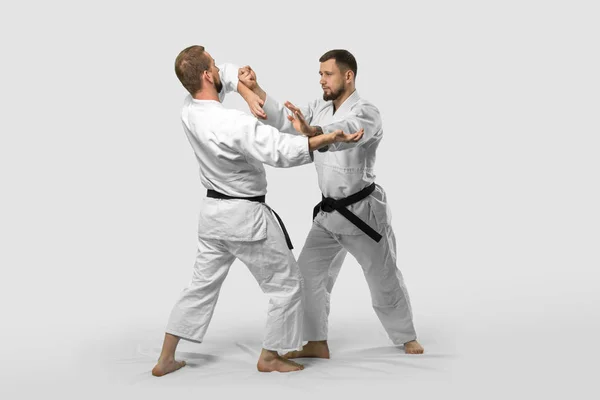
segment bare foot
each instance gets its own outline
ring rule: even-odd
[[[423,354],[424,350],[424,348],[415,340],[408,342],[404,344],[406,354]]]
[[[294,358],[300,358],[304,357],[309,358],[320,358],[329,359],[330,355],[328,345],[326,340],[324,341],[310,341],[305,345],[301,351],[295,351],[287,353],[282,356],[287,359]]]
[[[258,371],[263,372],[271,372],[275,371],[282,372],[289,372],[303,370],[304,366],[293,361],[287,360],[280,356],[276,352],[263,349],[260,356],[258,361],[257,366]]]
[[[158,363],[156,365],[152,370],[152,375],[158,377],[163,376],[167,374],[175,371],[181,368],[186,365],[186,361],[177,361],[173,359],[163,361],[159,359]]]

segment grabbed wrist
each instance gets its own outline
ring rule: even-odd
[[[262,98],[266,96],[266,94],[262,88],[257,84],[256,84],[254,88],[252,90],[255,94]]]
[[[319,126],[310,126],[310,136],[317,136],[323,134],[323,131],[321,127]]]

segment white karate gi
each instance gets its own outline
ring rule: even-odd
[[[191,341],[201,342],[210,322],[222,283],[236,257],[245,263],[263,290],[270,298],[266,331],[262,348],[282,352],[302,349],[302,277],[292,252],[288,249],[282,230],[269,208],[263,203],[235,199],[229,200],[205,197],[202,201],[198,227],[198,249],[192,279],[171,312],[166,332]],[[229,196],[250,197],[266,195],[267,182],[263,163],[276,167],[292,167],[312,162],[307,138],[283,133],[261,123],[255,118],[239,111],[225,108],[219,101],[197,100],[187,96],[182,111],[183,126],[200,166],[200,178],[203,186]],[[224,91],[237,90],[237,66],[226,65],[220,67]]]
[[[304,341],[327,340],[331,291],[347,252],[353,255],[361,265],[370,290],[373,308],[393,343],[397,345],[416,339],[409,296],[401,273],[396,265],[396,244],[391,222],[391,213],[383,188],[377,184],[375,191],[364,199],[346,208],[384,237],[377,243],[337,211],[329,213],[320,211],[314,221],[298,260],[304,280],[305,296]],[[314,152],[314,163],[317,171],[319,186],[324,196],[339,200],[360,191],[375,181],[374,167],[377,149],[383,134],[381,119],[377,108],[365,100],[355,90],[334,113],[332,102],[318,99],[301,109],[308,124],[321,126],[325,133],[340,129],[347,133],[353,133],[364,127],[364,137],[357,143],[337,143],[330,145],[327,152]],[[266,123],[284,132],[297,133],[287,118],[291,113],[268,95],[263,108],[267,115]]]

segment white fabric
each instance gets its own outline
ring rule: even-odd
[[[223,85],[223,89],[218,94],[220,102],[223,102],[225,97],[227,93],[233,92],[237,92],[237,88],[239,80],[238,77],[238,73],[239,67],[233,64],[229,63],[223,63],[225,64],[218,65],[220,78]]]
[[[309,341],[327,340],[328,334],[328,319],[330,308],[330,298],[333,287],[346,255],[348,252],[355,257],[361,266],[370,290],[373,308],[393,343],[397,345],[416,339],[416,333],[413,325],[411,305],[401,272],[396,266],[396,250],[394,233],[390,225],[380,226],[377,222],[372,218],[364,221],[383,235],[379,244],[366,235],[340,235],[329,232],[318,223],[313,224],[300,255],[298,261],[304,280],[305,291],[304,302],[304,340]]]
[[[357,143],[337,143],[329,146],[329,152],[314,152],[314,162],[318,177],[319,186],[323,195],[337,199],[346,197],[360,191],[375,181],[374,167],[377,149],[383,134],[380,115],[378,109],[367,101],[360,98],[356,90],[341,106],[334,114],[333,111],[333,102],[320,99],[312,102],[306,107],[300,107],[309,125],[320,125],[325,133],[340,129],[347,133],[353,133],[362,128],[365,130],[363,138]],[[351,205],[347,208],[360,218],[366,217],[371,213],[375,213],[380,220],[385,220],[389,225],[391,218],[391,213],[385,202],[385,194],[379,186],[374,193],[363,201]],[[263,108],[267,114],[266,123],[284,132],[297,133],[287,118],[288,110],[268,95]],[[362,231],[337,212],[331,213],[320,212],[316,220],[330,231],[341,234],[362,234]]]
[[[302,295],[302,278],[297,264],[273,215],[263,203],[257,205],[264,210],[263,214],[266,221],[266,228],[269,233],[266,238],[259,241],[248,242],[225,240],[210,240],[198,238],[198,250],[192,279],[189,285],[182,293],[172,311],[167,325],[166,332],[194,342],[202,342],[213,314],[222,284],[235,258],[240,259],[250,270],[262,290],[270,299],[268,308],[266,328],[262,348],[282,353],[302,349],[303,314]],[[239,203],[241,200],[215,200],[220,202]]]
[[[200,180],[204,187],[230,196],[243,197],[252,197],[266,194],[267,190],[266,174],[263,163],[276,167],[292,167],[312,162],[307,137],[279,133],[276,129],[258,122],[256,118],[237,110],[227,109],[219,102],[208,100],[197,100],[187,96],[181,113],[185,132],[194,151],[200,167]],[[243,240],[261,240],[266,236],[264,213],[264,209],[255,202],[238,201],[233,204],[219,202],[205,198],[199,220],[199,236],[208,239]]]
[[[201,342],[211,319],[222,283],[234,259],[238,258],[247,265],[270,300],[264,348],[281,352],[302,349],[302,278],[293,255],[288,248],[282,231],[266,204],[237,199],[231,200],[204,198],[201,205],[198,227],[198,251],[192,280],[173,308],[167,327],[167,332],[188,340]],[[271,127],[258,122],[254,117],[236,110],[225,109],[219,101],[193,99],[190,95],[185,100],[181,114],[184,129],[200,166],[200,179],[203,186],[229,196],[250,197],[265,195],[267,190],[266,176],[263,163],[276,167],[291,167],[313,162],[306,137],[281,133]],[[220,68],[223,89],[220,99],[228,92],[237,89],[237,67],[225,66]]]
[[[337,211],[329,213],[320,211],[315,219],[298,260],[305,284],[305,303],[304,340],[325,340],[327,336],[330,293],[346,253],[350,252],[361,265],[370,288],[373,307],[392,341],[396,344],[401,344],[416,338],[409,297],[401,274],[396,265],[396,245],[391,223],[391,213],[383,188],[376,184],[376,189],[371,195],[347,208],[383,236],[378,244]],[[358,192],[375,181],[374,167],[377,148],[383,136],[381,118],[377,108],[364,99],[355,90],[334,113],[332,102],[318,99],[301,109],[309,125],[320,125],[325,133],[340,129],[347,133],[352,133],[364,128],[364,137],[357,143],[337,143],[329,147],[328,152],[314,152],[314,161],[321,191],[325,196],[340,199]],[[287,118],[291,113],[268,95],[263,108],[268,116],[266,122],[284,132],[297,133]]]

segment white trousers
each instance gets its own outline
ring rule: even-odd
[[[379,232],[383,237],[378,244],[365,234],[357,235],[347,235],[332,233],[314,221],[298,260],[299,266],[304,279],[304,341],[326,340],[328,335],[328,318],[330,310],[330,294],[347,253],[353,255],[361,266],[370,290],[373,308],[394,345],[401,345],[416,338],[410,301],[401,273],[396,265],[396,243],[394,234],[390,225],[385,225]]]
[[[166,332],[190,341],[202,342],[213,314],[222,284],[233,261],[237,258],[247,266],[259,284],[263,292],[269,296],[268,316],[263,344],[264,349],[283,352],[302,350],[303,311],[302,296],[303,284],[298,265],[292,253],[288,248],[283,233],[271,212],[267,214],[267,238],[258,241],[246,242],[198,238],[198,249],[191,282],[181,294],[172,311],[167,325]]]

